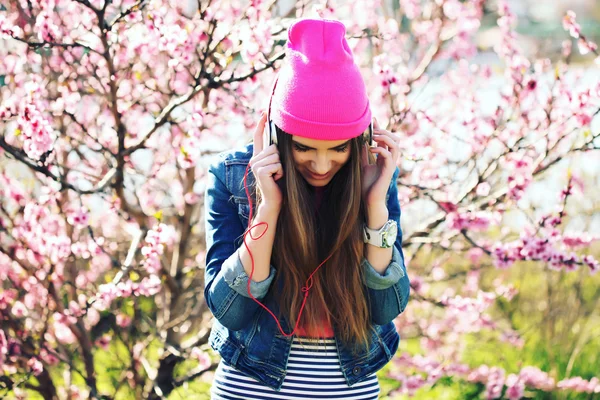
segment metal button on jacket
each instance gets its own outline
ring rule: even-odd
[[[353,368],[353,373],[354,375],[358,375],[361,371],[361,368],[358,366],[357,366]]]

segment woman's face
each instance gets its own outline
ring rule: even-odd
[[[294,161],[298,170],[311,186],[326,186],[335,175],[349,159],[351,154],[350,145],[350,140],[319,140],[306,138],[292,135],[292,145]]]

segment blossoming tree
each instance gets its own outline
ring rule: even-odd
[[[210,155],[247,141],[282,58],[287,20],[271,16],[272,3],[255,0],[244,6],[235,1],[101,0],[18,0],[0,3],[0,394],[24,398],[36,392],[44,398],[162,398],[195,382],[216,366],[217,360],[206,346],[211,317],[203,300],[203,178]],[[484,5],[482,0],[401,1],[395,15],[381,15],[379,1],[366,1],[335,7],[329,2],[315,8],[322,17],[352,16],[346,23],[351,46],[364,71],[376,117],[404,138],[399,185],[405,225],[404,241],[413,295],[407,311],[396,320],[403,346],[384,375],[393,382],[388,394],[410,394],[450,381],[466,383],[471,393],[489,398],[521,398],[526,390],[559,393],[600,393],[600,383],[595,376],[572,376],[574,360],[564,368],[500,362],[495,354],[489,361],[466,360],[472,340],[523,347],[525,333],[511,317],[521,293],[506,273],[526,263],[537,267],[539,281],[573,275],[580,308],[600,297],[597,281],[585,294],[581,282],[592,282],[599,266],[590,249],[597,237],[584,231],[565,232],[567,217],[585,213],[581,206],[569,209],[570,199],[591,189],[574,169],[565,174],[560,190],[544,189],[549,211],[532,208],[526,195],[568,160],[592,163],[600,144],[591,122],[600,109],[600,85],[570,67],[571,40],[565,40],[561,59],[529,59],[520,47],[513,14],[502,0],[495,10],[501,40],[493,47],[502,71],[472,63]],[[598,57],[597,45],[585,36],[571,11],[562,22],[582,56]],[[582,311],[567,322],[584,326],[571,354],[581,354],[593,309]],[[525,220],[516,231],[509,224],[516,212]],[[304,16],[302,3],[292,11],[292,17]],[[434,81],[432,71],[442,66],[444,72]],[[496,270],[492,283],[482,281]]]

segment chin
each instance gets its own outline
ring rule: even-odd
[[[319,187],[326,186],[331,180],[331,178],[330,178],[323,180],[317,180],[310,177],[305,177],[305,180],[311,185],[315,187]]]
[[[314,181],[314,179],[311,183],[311,181],[307,181],[310,182],[308,183],[315,187],[322,187],[327,185],[330,181],[331,180],[324,180]]]

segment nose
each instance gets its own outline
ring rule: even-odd
[[[316,174],[322,175],[327,174],[330,169],[329,162],[326,155],[317,155],[316,159],[313,163],[312,168],[313,166],[312,171]]]

